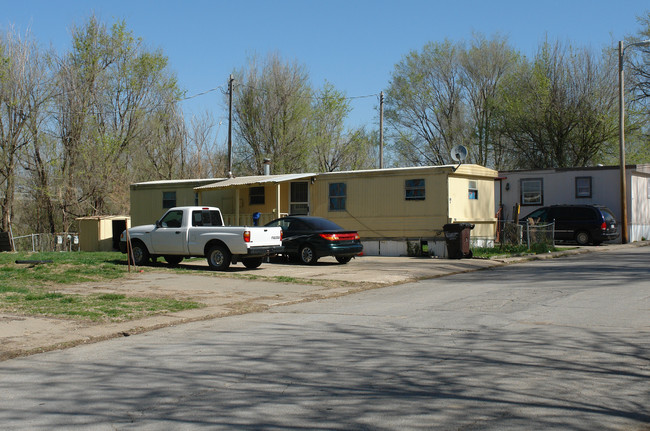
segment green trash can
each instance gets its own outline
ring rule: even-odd
[[[445,236],[448,255],[449,259],[472,258],[472,252],[470,248],[470,231],[474,228],[475,224],[465,223],[450,223],[443,226]]]

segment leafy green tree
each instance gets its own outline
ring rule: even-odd
[[[495,117],[500,88],[502,83],[513,70],[519,56],[514,49],[510,47],[506,39],[498,36],[488,39],[481,35],[476,35],[471,42],[469,48],[461,53],[461,61],[464,92],[467,103],[468,120],[471,130],[471,136],[466,144],[470,150],[470,161],[485,166],[490,166],[496,169],[502,168],[508,155],[506,140],[499,131]]]
[[[614,72],[608,63],[587,50],[566,47],[558,43],[552,44],[544,43],[532,62],[521,61],[517,69],[504,84],[498,104],[501,132],[511,143],[514,166],[520,168],[543,168],[589,166],[599,159],[617,135],[617,104],[616,91],[612,84],[615,80]]]
[[[650,46],[639,45],[625,51],[626,90],[629,92],[626,96],[626,161],[630,163],[647,163],[650,159]],[[637,34],[629,38],[624,42],[628,45],[641,41],[650,40],[650,11],[638,18],[641,27]]]
[[[348,99],[340,92],[335,89],[332,84],[326,82],[323,88],[315,95],[310,120],[310,144],[313,148],[314,160],[309,165],[318,172],[331,172],[339,170],[350,170],[368,168],[374,165],[373,143],[362,128],[355,130],[347,130],[345,126],[345,120],[351,110]]]
[[[76,216],[95,215],[128,211],[128,196],[129,170],[140,169],[129,165],[133,155],[143,144],[148,135],[157,133],[148,118],[154,115],[174,122],[173,116],[163,114],[169,110],[168,105],[176,102],[180,96],[175,79],[167,70],[167,58],[160,52],[146,50],[141,40],[135,38],[123,22],[116,22],[110,29],[92,16],[84,26],[72,29],[73,45],[72,51],[56,60],[57,84],[61,91],[55,100],[56,114],[56,129],[60,142],[61,161],[60,172],[63,179],[59,192],[61,209],[64,215],[63,228],[67,230]],[[155,126],[164,128],[168,125],[157,122]]]

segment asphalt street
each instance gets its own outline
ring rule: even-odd
[[[509,430],[550,429],[650,430],[650,246],[530,262],[383,288],[327,300],[274,308],[269,311],[188,324],[85,346],[0,363],[0,421],[3,429],[390,429]]]

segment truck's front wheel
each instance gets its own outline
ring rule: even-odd
[[[142,242],[138,241],[133,241],[131,247],[133,262],[135,266],[142,266],[148,263],[150,258],[149,252],[146,247]]]
[[[221,245],[217,245],[210,248],[207,254],[207,260],[209,265],[211,269],[221,271],[228,269],[231,259],[231,254],[225,246]]]

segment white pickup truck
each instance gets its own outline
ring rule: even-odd
[[[281,227],[225,227],[219,208],[191,206],[170,208],[155,224],[139,226],[128,229],[128,236],[130,240],[133,262],[139,266],[146,264],[150,258],[154,259],[161,256],[171,265],[177,265],[183,258],[205,256],[210,267],[216,270],[226,270],[230,264],[240,261],[248,268],[255,268],[261,265],[264,257],[273,255],[283,252]],[[127,254],[127,231],[123,231],[120,238],[120,250]]]

